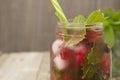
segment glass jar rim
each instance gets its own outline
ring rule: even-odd
[[[58,26],[57,26],[58,28],[65,28],[65,29],[87,29],[87,28],[103,28],[103,22],[87,23],[86,25],[84,25],[80,23],[75,23],[75,22],[58,22]],[[75,26],[72,27],[71,25],[75,25]],[[62,25],[64,25],[63,27]],[[84,28],[83,26],[85,26]],[[76,26],[76,25],[78,25]],[[96,26],[96,27],[95,27]]]
[[[68,30],[81,31],[86,31],[84,30],[88,29],[92,30],[96,32],[99,31],[103,31],[103,23],[101,22],[98,22],[94,23],[90,23],[83,26],[85,27],[82,27],[80,23],[74,23],[79,25],[77,26],[72,26],[74,27],[70,26],[68,26],[72,24],[68,23],[68,25],[60,25],[62,24],[60,23],[59,22],[57,27],[58,29],[62,29],[65,30],[63,29],[70,31]],[[69,33],[71,34],[59,33],[59,35],[64,36],[69,36],[67,37],[71,36],[78,37],[83,37],[79,34],[74,33],[76,34],[72,33],[74,34]],[[103,35],[102,33],[101,36]],[[66,22],[66,24],[67,24],[67,23]],[[86,36],[86,33],[85,34]]]

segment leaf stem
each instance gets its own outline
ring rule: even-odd
[[[83,76],[82,75],[82,79],[86,79],[84,78],[88,75],[87,74],[89,71],[91,67],[89,66],[87,70]]]

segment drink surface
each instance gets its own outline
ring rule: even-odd
[[[57,38],[53,43],[51,47],[50,65],[51,67],[51,80],[110,80],[111,70],[111,58],[110,47],[104,41],[102,37],[103,37],[103,29],[99,27],[100,28],[88,28],[90,27],[83,29],[68,28],[67,31],[68,33],[63,35],[62,28],[58,28],[58,31]],[[84,34],[84,30],[86,32],[84,37],[82,34]],[[66,35],[67,40],[64,40],[64,38]]]

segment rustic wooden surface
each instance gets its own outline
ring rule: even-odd
[[[0,80],[50,80],[50,68],[49,57],[49,53],[47,52],[23,52],[21,53],[11,53],[7,54],[7,53],[0,54]],[[114,79],[116,78],[112,79],[113,80],[120,80],[120,78]]]
[[[56,17],[54,14],[54,9],[50,2],[50,0],[0,0],[0,51],[33,51],[48,50],[49,46],[48,45],[54,40],[55,36],[55,28],[57,21]],[[70,19],[79,14],[83,14],[87,15],[88,14],[92,11],[96,9],[106,7],[110,7],[114,8],[118,10],[120,9],[120,0],[59,0],[60,3],[64,11],[68,18],[70,18]]]
[[[28,53],[21,53],[17,54],[15,53],[5,54],[5,53],[0,55],[0,80],[50,80],[50,76],[49,75],[50,71],[49,66],[49,54],[45,54],[46,52],[41,53],[37,52],[32,52]]]

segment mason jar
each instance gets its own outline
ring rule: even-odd
[[[103,36],[104,35],[103,28],[103,23],[93,23],[85,25],[83,25],[79,23],[74,23],[70,22],[72,23],[58,23],[57,30],[57,37],[55,41],[53,43],[50,49],[50,66],[51,80],[111,80],[112,71],[111,70],[111,63],[112,65],[111,58],[111,50],[108,44],[104,41]]]

